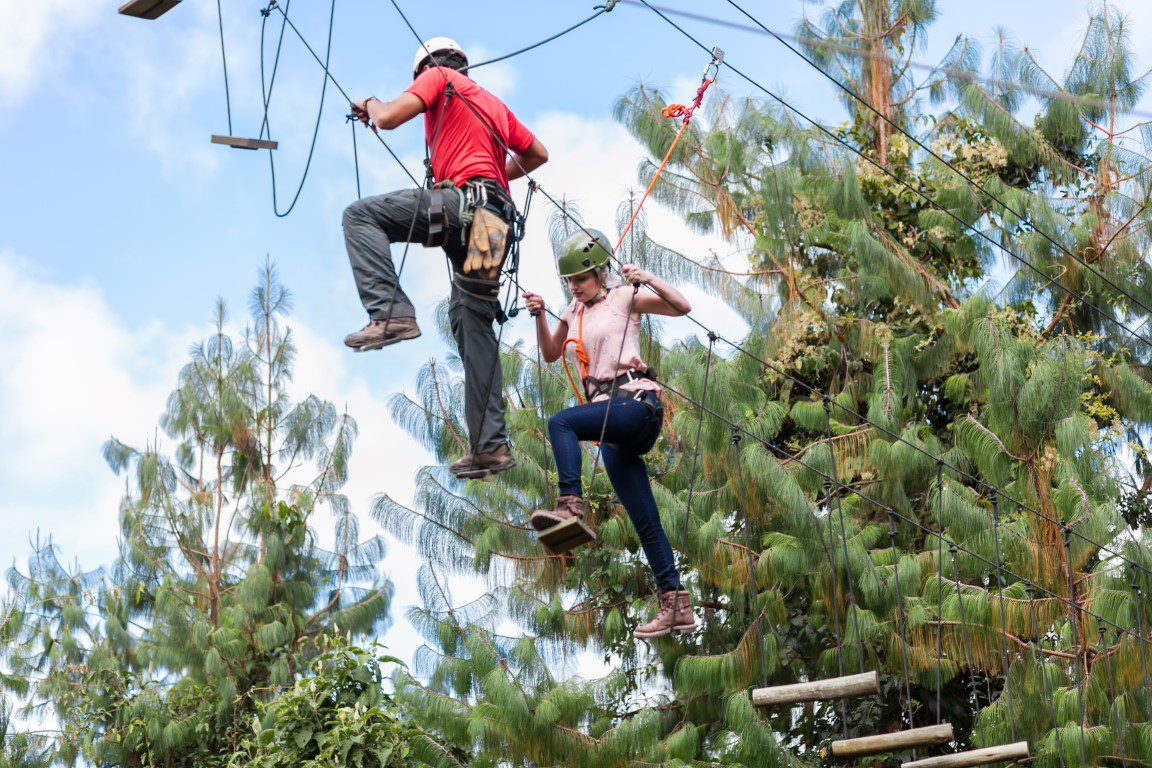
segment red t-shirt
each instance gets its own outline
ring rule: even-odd
[[[461,187],[468,179],[479,176],[497,179],[504,188],[508,188],[504,149],[485,126],[485,122],[512,152],[524,152],[532,143],[535,137],[515,116],[506,105],[462,73],[447,67],[433,67],[420,74],[405,91],[419,97],[425,106],[426,141],[431,149],[432,168],[435,181],[449,180]],[[444,109],[446,78],[455,90]],[[482,123],[466,103],[465,98],[483,119]]]

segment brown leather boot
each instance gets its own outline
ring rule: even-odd
[[[377,350],[404,340],[413,339],[420,336],[421,332],[414,317],[395,317],[387,320],[375,319],[370,321],[364,328],[345,337],[344,341],[345,345],[354,349],[359,352]]]
[[[634,631],[634,637],[638,639],[648,639],[665,636],[671,633],[686,634],[695,630],[698,625],[692,610],[688,592],[683,590],[671,590],[659,594],[659,607],[653,619],[647,623],[639,626]]]
[[[530,522],[536,530],[545,530],[574,517],[584,518],[587,512],[587,506],[585,502],[580,496],[572,495],[563,495],[558,497],[556,507],[551,510],[537,510],[530,515]]]
[[[449,465],[449,471],[459,479],[478,479],[503,472],[515,466],[516,462],[508,444],[503,444],[489,452],[473,454],[470,453]]]

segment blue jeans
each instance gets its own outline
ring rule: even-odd
[[[601,456],[610,481],[633,523],[660,592],[680,589],[680,580],[669,541],[662,526],[643,457],[655,444],[662,426],[663,414],[657,394],[645,393],[642,400],[622,396],[607,400],[567,409],[551,417],[547,425],[558,469],[560,494],[582,496],[580,441],[600,441],[602,432]],[[609,418],[605,427],[605,412]]]

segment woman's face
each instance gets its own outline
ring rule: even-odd
[[[594,270],[592,270],[566,278],[569,291],[574,299],[586,303],[593,300],[599,295],[601,288],[600,282]]]

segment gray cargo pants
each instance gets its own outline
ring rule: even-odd
[[[429,230],[429,190],[409,189],[361,199],[345,208],[343,226],[348,254],[361,300],[371,319],[386,319],[391,306],[391,317],[415,317],[415,307],[400,287],[391,253],[391,243],[407,241],[411,227],[411,243],[425,243]],[[494,327],[500,305],[462,292],[453,283],[449,303],[450,326],[464,367],[465,391],[465,417],[473,453],[486,453],[508,442],[498,343]],[[461,269],[467,251],[460,229],[460,190],[444,189],[444,208],[449,222],[444,249],[456,272]]]

